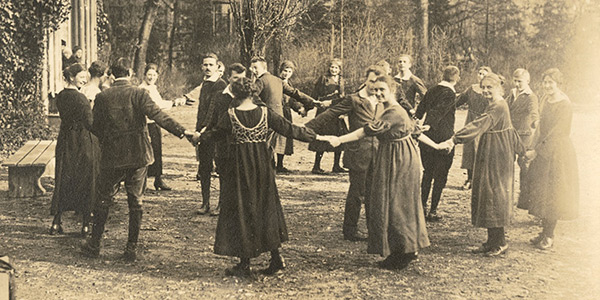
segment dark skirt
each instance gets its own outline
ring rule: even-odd
[[[52,198],[51,207],[51,214],[53,215],[67,211],[75,211],[79,213],[89,213],[92,209],[95,202],[95,195],[96,182],[99,171],[99,156],[100,152],[97,138],[90,132],[84,128],[63,126],[60,130],[55,151],[56,162],[55,173],[55,187]]]
[[[232,157],[231,164],[224,169],[222,184],[224,188],[220,196],[221,208],[217,225],[214,250],[215,254],[249,258],[256,257],[262,253],[279,248],[282,242],[288,241],[287,229],[275,180],[275,172],[273,164],[273,155],[267,143],[248,143],[232,145],[230,150]]]
[[[370,191],[368,198],[369,207],[367,220],[368,230],[368,242],[367,253],[387,256],[393,252],[410,253],[430,245],[420,195],[421,167],[419,154],[412,137],[398,141],[381,142],[377,152]]]
[[[162,154],[162,139],[161,130],[160,126],[155,123],[148,123],[148,130],[151,142],[151,146],[153,151],[154,157],[154,163],[148,167],[148,172],[147,176],[152,177],[161,176],[163,171]]]

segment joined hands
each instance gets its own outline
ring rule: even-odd
[[[184,134],[187,140],[194,146],[196,146],[198,143],[200,139],[201,133],[199,132],[194,131],[194,132],[187,130],[185,130]]]

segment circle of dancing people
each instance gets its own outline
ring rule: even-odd
[[[500,256],[507,252],[506,228],[510,225],[513,211],[515,160],[520,168],[520,192],[517,206],[542,220],[542,230],[530,243],[545,251],[553,246],[555,228],[558,220],[569,220],[577,217],[579,196],[577,163],[570,137],[572,110],[570,99],[560,90],[563,78],[559,69],[549,69],[541,75],[543,96],[539,99],[529,86],[530,74],[526,69],[515,69],[512,78],[514,88],[504,98],[505,79],[485,66],[478,69],[478,82],[459,95],[454,87],[460,79],[460,71],[455,65],[444,68],[442,81],[428,89],[411,71],[412,57],[401,55],[399,73],[392,77],[389,63],[382,61],[365,69],[365,82],[356,92],[346,94],[341,59],[330,60],[326,75],[319,77],[312,97],[293,87],[289,81],[295,70],[294,62],[284,61],[279,68],[279,76],[269,74],[266,61],[260,57],[253,58],[248,68],[237,62],[225,69],[216,54],[204,55],[202,62],[203,81],[200,86],[175,101],[163,100],[156,86],[159,70],[155,64],[147,64],[141,86],[133,86],[131,61],[124,58],[117,59],[110,68],[112,84],[106,87],[106,67],[97,61],[90,66],[91,78],[86,86],[87,71],[78,63],[63,69],[67,86],[56,98],[61,121],[56,150],[56,186],[52,199],[51,213],[54,217],[49,234],[63,234],[61,216],[64,211],[77,211],[82,217],[81,234],[87,239],[82,248],[83,255],[94,258],[99,257],[107,219],[120,185],[124,182],[129,210],[128,236],[123,257],[130,262],[139,258],[137,247],[143,212],[142,198],[148,177],[154,177],[154,188],[159,191],[172,190],[162,179],[161,127],[179,138],[186,138],[195,146],[198,163],[197,178],[201,187],[201,204],[199,214],[218,216],[214,249],[216,254],[239,258],[239,263],[225,271],[227,275],[246,276],[252,274],[250,260],[268,251],[271,256],[270,265],[261,272],[270,276],[287,268],[280,249],[288,239],[287,227],[276,183],[276,173],[290,173],[283,165],[284,156],[293,154],[293,139],[307,142],[316,154],[312,173],[323,174],[320,161],[325,151],[334,152],[333,172],[349,172],[349,184],[342,225],[343,239],[354,242],[367,241],[367,252],[385,257],[377,265],[385,269],[403,269],[417,258],[420,250],[430,245],[426,222],[441,222],[440,204],[457,144],[463,144],[462,168],[468,171],[463,189],[471,191],[471,224],[487,230],[487,240],[470,251],[490,257]],[[198,104],[196,130],[187,130],[165,112],[171,106]],[[211,173],[215,165],[220,185],[218,207],[211,208],[210,197]],[[302,126],[292,124],[291,109],[303,116],[316,106],[317,116]],[[454,132],[456,108],[467,105],[467,118],[463,129]],[[357,230],[363,203],[366,212],[367,236]],[[343,168],[339,163],[344,150]]]

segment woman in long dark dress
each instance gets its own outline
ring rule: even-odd
[[[312,96],[316,99],[322,101],[332,101],[331,106],[339,103],[344,97],[345,82],[341,74],[342,68],[342,63],[340,59],[331,59],[327,73],[319,78],[315,85]],[[332,170],[333,173],[347,172],[348,171],[340,166],[340,161],[343,151],[342,146],[332,148],[329,144],[320,142],[314,142],[309,145],[309,150],[315,151],[315,159],[312,171],[315,174],[324,174],[325,172],[321,167],[321,162],[324,152],[334,152],[334,162]],[[340,136],[349,132],[343,119],[338,118],[328,125],[325,131],[319,132],[319,134]],[[326,108],[318,107],[316,113],[317,116],[326,110]]]
[[[56,102],[61,121],[56,148],[55,189],[53,194],[51,206],[51,213],[54,217],[49,234],[63,233],[61,216],[64,211],[74,211],[82,215],[82,226],[81,233],[84,235],[88,233],[91,210],[95,199],[95,188],[96,180],[99,170],[99,146],[97,138],[90,131],[92,120],[92,113],[89,100],[78,90],[86,83],[87,71],[79,64],[74,64],[65,69],[63,73],[67,84],[64,90],[57,95]]]
[[[488,66],[483,66],[478,69],[478,82],[470,87],[458,97],[456,105],[457,107],[466,104],[468,112],[464,125],[467,125],[478,117],[483,114],[487,107],[489,102],[482,94],[480,86],[480,83],[484,76],[493,72]],[[470,189],[472,184],[473,169],[479,138],[475,138],[473,141],[463,144],[463,150],[461,164],[461,168],[467,170],[467,179],[463,185],[463,189]]]
[[[485,76],[481,82],[482,95],[488,100],[488,106],[483,114],[458,131],[447,143],[453,145],[457,143],[468,143],[479,137],[479,141],[474,164],[471,203],[471,221],[474,226],[488,229],[488,240],[479,247],[471,252],[475,253],[482,253],[491,257],[503,254],[507,251],[508,247],[505,237],[505,227],[510,224],[513,204],[514,172],[514,164],[516,155],[525,153],[516,131],[512,126],[508,105],[503,98],[502,80],[498,75],[491,73]]]
[[[529,213],[542,219],[542,232],[536,237],[531,240],[532,244],[543,250],[549,249],[553,245],[554,231],[558,220],[569,220],[574,219],[578,216],[579,198],[579,180],[576,156],[570,137],[571,125],[573,112],[570,100],[557,86],[562,82],[562,75],[558,69],[549,69],[543,75],[543,86],[545,93],[541,101],[541,113],[540,122],[526,157],[531,162],[522,184],[520,197],[526,200],[521,202],[529,203]]]
[[[419,152],[412,135],[418,135],[418,140],[428,146],[440,150],[440,146],[424,135],[419,133],[416,124],[394,98],[396,84],[391,76],[379,76],[374,86],[378,100],[384,102],[384,111],[379,119],[351,133],[342,136],[332,142],[332,146],[357,140],[366,136],[376,136],[379,142],[373,174],[372,185],[368,187],[366,202],[369,204],[367,223],[368,227],[368,253],[386,256],[385,260],[379,262],[379,266],[386,269],[403,269],[416,257],[419,250],[430,245],[427,233],[420,192],[421,170],[421,162]]]
[[[227,184],[228,188],[222,198],[221,209],[217,225],[214,252],[223,255],[240,257],[240,264],[226,270],[226,274],[244,276],[250,274],[250,259],[268,251],[272,252],[270,266],[262,272],[269,275],[284,269],[285,265],[279,251],[282,242],[288,241],[287,230],[275,180],[275,174],[272,151],[267,143],[270,129],[284,136],[307,142],[322,139],[309,129],[296,126],[264,106],[255,104],[256,88],[249,79],[244,78],[238,82],[232,82],[231,87],[234,99],[226,115],[221,116],[216,127],[202,134],[199,141],[203,141],[227,138],[231,142],[230,154],[233,158],[232,166],[234,175]]]

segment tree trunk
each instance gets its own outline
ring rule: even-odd
[[[149,39],[152,29],[159,3],[159,0],[147,0],[145,6],[145,10],[143,20],[140,28],[138,40],[138,44],[136,46],[134,61],[134,70],[138,78],[143,78],[143,71],[145,67],[146,59],[146,55],[148,44]]]
[[[421,21],[420,28],[419,39],[420,37],[420,48],[419,63],[421,67],[422,71],[421,77],[427,80],[428,76],[428,66],[427,59],[428,61],[427,53],[428,47],[429,19],[428,0],[419,0],[419,12]]]
[[[170,35],[168,53],[168,69],[171,70],[173,65],[174,53],[174,46],[176,33],[179,25],[179,21],[178,23],[180,11],[179,10],[179,0],[175,0],[173,4],[173,21]]]
[[[283,40],[280,33],[276,33],[272,39],[271,41],[272,45],[271,54],[272,66],[273,74],[277,76],[279,75],[279,67],[281,63],[281,58],[283,54],[282,45]]]

